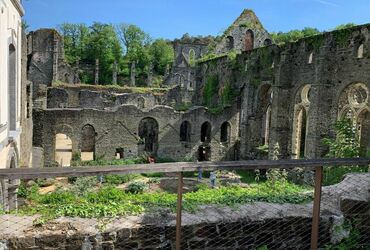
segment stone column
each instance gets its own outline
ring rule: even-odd
[[[148,67],[148,72],[147,81],[147,85],[148,87],[152,87],[153,81],[152,83],[153,77],[153,65],[151,62]]]
[[[288,52],[281,52],[281,61],[279,65],[275,67],[275,83],[272,87],[273,91],[273,98],[271,107],[271,122],[270,129],[269,152],[269,159],[285,159],[290,158],[291,154],[289,146],[292,139],[292,134],[290,128],[291,116],[289,108],[294,99],[291,98],[291,82],[290,65],[288,59]],[[278,153],[276,149],[280,150]]]
[[[53,82],[57,81],[58,79],[58,67],[59,55],[58,50],[59,42],[58,38],[56,34],[54,34],[53,47]]]
[[[133,60],[131,64],[130,79],[130,86],[134,87],[136,84],[136,62],[134,61]]]
[[[115,59],[113,66],[112,80],[112,84],[117,84],[117,80],[118,64],[116,60]]]
[[[99,59],[96,59],[95,64],[95,71],[94,84],[97,85],[99,84]]]

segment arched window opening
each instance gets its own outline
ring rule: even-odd
[[[95,158],[95,139],[96,135],[94,127],[90,125],[86,125],[82,128],[81,137],[81,160],[84,161],[94,160]]]
[[[205,142],[207,143],[211,142],[211,133],[212,127],[210,123],[208,122],[206,122],[202,124],[201,129],[201,142]]]
[[[361,112],[358,118],[358,125],[359,129],[358,132],[360,144],[360,156],[362,157],[366,157],[370,149],[370,114],[369,110],[363,110],[365,111]]]
[[[16,57],[16,50],[13,44],[9,45],[8,77],[8,92],[9,90],[8,101],[9,105],[8,110],[9,124],[9,128],[12,132],[16,130],[17,110],[17,86]]]
[[[295,126],[296,126],[296,130],[295,141],[296,139],[295,146],[295,151],[294,153],[297,159],[306,157],[305,156],[306,144],[306,140],[307,120],[307,116],[306,111],[303,107],[298,113]]]
[[[308,63],[308,64],[312,64],[313,60],[313,52],[311,52],[309,56]]]
[[[208,146],[200,146],[198,149],[198,161],[202,162],[203,161],[210,161],[211,157],[211,148]]]
[[[364,54],[364,45],[362,44],[360,44],[359,48],[358,46],[357,54],[357,58],[363,58]]]
[[[228,122],[224,122],[221,126],[221,132],[220,139],[221,143],[229,143],[230,141],[231,131],[231,127],[229,123]]]
[[[55,161],[62,167],[67,167],[71,165],[72,155],[72,141],[67,135],[63,134],[56,134],[55,157]]]
[[[246,33],[245,38],[245,49],[246,51],[253,50],[254,48],[254,34],[252,30],[248,30]]]
[[[196,55],[194,49],[190,49],[189,52],[189,62],[191,66],[194,66],[195,64],[196,59]]]
[[[270,39],[265,39],[264,42],[264,46],[268,46],[272,44],[272,40]]]
[[[228,36],[226,39],[226,47],[229,51],[230,50],[234,49],[234,38],[232,36]]]
[[[140,121],[139,128],[139,136],[141,140],[144,145],[144,151],[150,153],[156,153],[158,146],[158,138],[159,128],[158,124],[156,120],[152,118],[145,118]]]
[[[263,122],[264,120],[263,127],[263,131],[262,129],[263,135],[262,135],[263,137],[264,145],[268,145],[269,143],[270,128],[271,120],[271,105],[269,105],[264,116]]]
[[[115,156],[116,154],[116,159],[124,159],[124,149],[122,148],[118,148],[116,149],[116,153]]]
[[[187,121],[185,121],[181,124],[180,129],[180,141],[185,142],[190,142],[191,140],[190,135],[191,137],[191,124]]]

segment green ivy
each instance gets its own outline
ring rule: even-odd
[[[214,96],[218,94],[219,86],[219,80],[217,75],[211,75],[206,79],[206,83],[204,87],[203,94],[203,102],[205,106],[210,107],[212,106],[212,100]]]
[[[350,29],[340,29],[333,32],[334,39],[339,47],[342,48],[343,48],[348,45],[348,42],[352,35],[352,30]]]
[[[309,37],[306,38],[305,41],[307,45],[312,46],[315,52],[318,52],[321,46],[324,44],[325,40],[325,36],[322,34],[318,34],[320,35],[317,35]]]

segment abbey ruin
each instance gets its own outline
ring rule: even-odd
[[[90,159],[99,156],[108,159],[134,157],[145,152],[179,161],[186,159],[218,161],[224,160],[277,158],[281,159],[300,158],[319,158],[325,156],[328,149],[322,142],[322,138],[333,137],[333,123],[343,117],[350,117],[360,132],[362,153],[366,153],[370,146],[369,89],[369,25],[324,33],[282,45],[275,43],[251,10],[245,10],[223,35],[210,45],[208,40],[185,37],[174,42],[175,52],[175,62],[164,81],[162,90],[150,93],[130,93],[118,90],[90,87],[78,84],[78,74],[64,62],[63,39],[53,30],[39,30],[28,35],[28,77],[33,83],[34,117],[34,130],[33,143],[44,165],[49,165],[56,161],[56,134],[64,134],[70,141],[71,146],[68,150],[71,154],[90,153]],[[179,104],[191,104],[186,111],[176,111]],[[262,152],[259,148],[264,145],[268,146],[268,154]],[[63,87],[55,86],[55,82],[70,83]],[[214,54],[207,57],[211,48]]]

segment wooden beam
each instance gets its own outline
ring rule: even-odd
[[[321,197],[322,189],[323,171],[323,167],[316,167],[315,174],[315,189],[314,193],[313,212],[312,222],[311,243],[311,250],[317,250],[318,246],[319,233],[320,217]]]
[[[115,174],[126,174],[149,173],[154,173],[158,172],[165,173],[193,172],[198,171],[199,166],[203,171],[224,170],[249,170],[274,168],[283,169],[289,169],[297,167],[308,168],[312,168],[323,166],[341,166],[362,165],[366,165],[370,164],[370,158],[356,158],[352,159],[333,159],[299,160],[283,160],[273,161],[269,160],[247,161],[206,162],[196,163],[183,162],[175,163],[147,164],[112,166],[71,167],[47,168],[27,168],[5,169],[0,169],[0,179],[11,179],[9,180],[20,179],[51,178],[58,177],[76,177]]]
[[[182,212],[182,207],[183,187],[183,174],[181,171],[178,175],[178,183],[177,202],[177,207],[176,226],[176,250],[181,250],[182,236]]]

